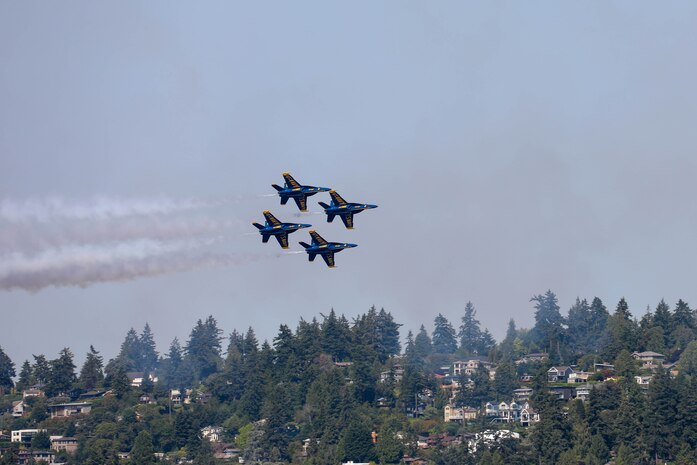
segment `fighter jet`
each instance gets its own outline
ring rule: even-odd
[[[278,192],[281,199],[281,205],[285,205],[289,198],[293,198],[301,212],[307,211],[307,197],[311,196],[319,192],[325,192],[330,190],[330,188],[301,185],[288,173],[282,173],[285,180],[284,188],[273,183],[272,185]]]
[[[328,242],[324,239],[315,231],[311,230],[309,232],[312,238],[312,244],[310,245],[304,242],[299,242],[305,249],[309,256],[309,261],[313,261],[318,254],[322,256],[328,267],[332,268],[335,267],[334,254],[343,250],[343,249],[357,247],[356,244],[332,242]]]
[[[347,203],[335,190],[330,190],[329,192],[332,199],[331,206],[323,202],[318,202],[324,209],[327,216],[327,222],[331,223],[335,216],[340,216],[347,229],[353,229],[353,215],[368,209],[378,208],[376,205],[353,203]]]
[[[283,249],[288,249],[288,235],[302,228],[307,228],[313,226],[309,224],[282,223],[268,210],[263,212],[266,219],[265,226],[255,222],[252,224],[259,229],[259,232],[262,236],[262,242],[267,243],[271,235],[275,237]]]

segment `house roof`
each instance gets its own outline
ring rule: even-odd
[[[665,357],[665,355],[651,351],[646,351],[642,352],[634,352],[633,355],[636,355],[642,357]]]

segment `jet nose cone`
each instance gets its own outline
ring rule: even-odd
[[[378,205],[367,205],[367,208],[370,209],[374,209],[378,207]]]
[[[313,226],[310,224],[302,224],[301,223],[300,228],[308,228]]]
[[[357,244],[347,244],[345,245],[349,248],[354,248],[358,246]]]
[[[331,188],[325,187],[319,187],[319,191],[322,192],[327,192],[331,190]]]

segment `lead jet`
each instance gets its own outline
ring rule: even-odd
[[[285,180],[284,188],[273,183],[272,186],[277,190],[281,200],[281,205],[285,205],[289,198],[293,198],[298,207],[301,212],[307,212],[307,197],[314,195],[319,192],[325,192],[330,190],[330,188],[324,187],[318,187],[299,184],[289,173],[282,173]]]
[[[304,242],[299,242],[301,246],[303,246],[308,254],[309,261],[313,262],[317,255],[321,255],[328,267],[332,268],[335,267],[334,254],[348,248],[358,247],[356,244],[332,242],[328,242],[324,239],[315,231],[311,230],[309,232],[312,238],[312,243],[308,244]]]
[[[262,242],[266,244],[271,236],[275,237],[283,249],[288,249],[288,235],[300,229],[313,226],[309,224],[285,223],[280,222],[269,210],[263,212],[266,219],[265,226],[255,222],[252,224],[259,229],[259,232],[262,236]]]
[[[320,201],[319,203],[324,209],[327,216],[327,222],[331,223],[336,215],[340,217],[347,229],[353,229],[353,215],[365,210],[377,208],[377,205],[353,203],[347,203],[334,189],[329,191],[332,200],[330,205]]]

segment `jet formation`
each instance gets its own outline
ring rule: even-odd
[[[300,184],[288,173],[283,173],[285,183],[283,187],[272,183],[280,198],[281,205],[286,205],[289,199],[292,198],[301,212],[307,212],[307,198],[321,192],[329,192],[331,199],[331,204],[319,202],[327,216],[327,222],[331,224],[335,217],[339,216],[347,229],[353,229],[353,219],[354,215],[368,209],[375,209],[377,205],[354,203],[347,202],[333,189],[326,187],[318,187]],[[289,246],[288,235],[300,229],[311,227],[313,225],[298,223],[285,223],[278,220],[270,211],[266,210],[263,214],[265,218],[265,224],[252,223],[258,230],[262,238],[262,243],[267,243],[270,237],[274,236],[281,247],[286,250]],[[325,241],[315,230],[310,230],[311,244],[300,241],[299,243],[305,250],[308,255],[308,259],[311,263],[319,254],[323,259],[329,268],[335,267],[334,255],[344,249],[357,247],[357,244]]]

